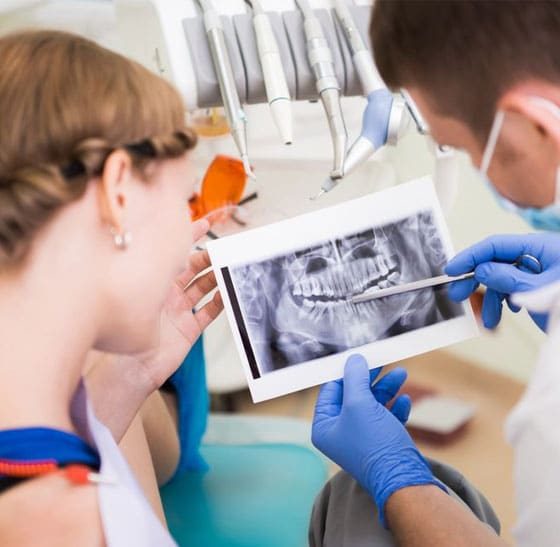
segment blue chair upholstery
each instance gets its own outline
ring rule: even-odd
[[[281,443],[260,443],[246,445],[224,444],[205,445],[200,452],[211,468],[207,473],[188,472],[178,476],[161,490],[165,512],[171,532],[180,546],[213,547],[298,547],[307,545],[307,528],[314,498],[326,481],[328,472],[326,461],[311,448],[295,444]]]

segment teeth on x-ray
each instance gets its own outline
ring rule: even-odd
[[[331,240],[281,256],[236,268],[231,273],[261,372],[268,372],[346,350],[436,323],[463,314],[462,307],[449,301],[444,290],[426,289],[357,304],[350,302],[351,297],[375,287],[384,288],[441,274],[446,260],[441,240],[431,212],[425,211],[391,224],[373,227],[362,232]]]

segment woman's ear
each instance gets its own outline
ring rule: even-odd
[[[526,87],[511,90],[503,96],[498,105],[498,109],[507,112],[514,112],[521,115],[539,131],[543,138],[552,142],[560,155],[560,102],[557,97],[558,93],[552,96],[548,89],[544,88],[532,88]]]
[[[129,202],[130,186],[133,176],[131,157],[124,150],[116,150],[110,154],[105,163],[103,171],[100,178],[99,190],[100,208],[103,222],[113,229],[117,233],[122,233],[125,228],[125,214]]]

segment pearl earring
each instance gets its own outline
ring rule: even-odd
[[[116,248],[120,250],[126,250],[129,246],[132,240],[132,234],[128,231],[124,231],[120,233],[113,229],[111,231],[113,237],[113,241]]]

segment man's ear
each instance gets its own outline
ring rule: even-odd
[[[506,112],[514,112],[523,116],[541,133],[544,138],[552,141],[560,155],[560,98],[556,91],[553,95],[547,87],[537,88],[524,87],[519,89],[514,89],[506,93],[499,102],[498,109]]]
[[[116,150],[110,154],[105,163],[103,171],[100,178],[99,190],[100,208],[103,222],[112,228],[118,233],[124,232],[125,214],[129,201],[130,185],[132,178],[132,162],[130,157],[124,150]]]

